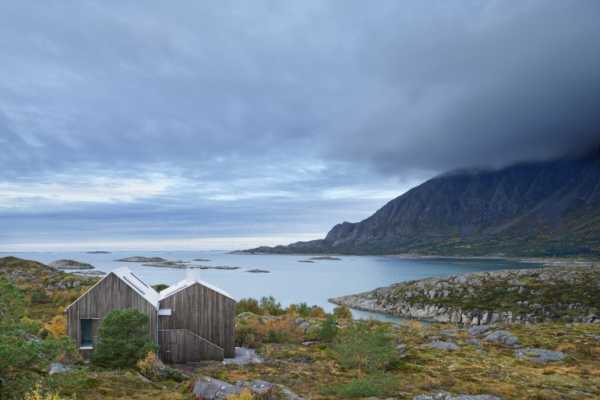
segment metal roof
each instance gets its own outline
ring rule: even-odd
[[[127,267],[124,267],[111,271],[114,274],[150,303],[156,308],[158,309],[159,297],[159,293],[154,289],[143,281],[128,268]]]
[[[170,286],[159,293],[153,288],[147,284],[127,267],[122,267],[112,271],[106,275],[89,289],[70,305],[66,308],[68,309],[102,281],[112,274],[116,276],[151,304],[158,310],[159,308],[159,301],[197,283],[202,285],[235,301],[237,300],[223,290],[199,279],[184,279]]]
[[[204,281],[197,279],[192,279],[188,278],[178,282],[171,286],[159,292],[159,301],[171,296],[178,292],[187,288],[197,283],[206,287],[214,291],[235,301],[235,299],[229,294],[223,290]]]

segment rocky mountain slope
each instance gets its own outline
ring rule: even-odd
[[[435,177],[391,201],[370,217],[358,223],[344,222],[333,227],[324,239],[292,244],[288,246],[264,247],[251,250],[256,252],[285,253],[393,254],[405,253],[422,254],[533,256],[570,256],[575,255],[600,256],[600,151],[585,158],[521,164],[499,170],[459,171]]]
[[[600,265],[574,267],[552,267],[537,269],[513,270],[474,273],[444,278],[431,278],[400,283],[368,292],[331,299],[333,303],[346,305],[352,308],[385,313],[406,318],[413,318],[434,321],[482,325],[500,322],[513,323],[537,323],[547,321],[586,322],[600,322]]]

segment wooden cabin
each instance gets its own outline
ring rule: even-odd
[[[198,280],[184,280],[158,293],[127,268],[120,268],[108,274],[64,310],[67,316],[67,333],[77,345],[85,358],[90,356],[98,339],[98,329],[102,320],[110,311],[118,309],[135,309],[149,316],[149,336],[159,347],[159,355],[164,362],[175,363],[195,362],[203,360],[221,360],[225,357],[234,357],[234,334],[235,300],[225,292],[205,282]]]

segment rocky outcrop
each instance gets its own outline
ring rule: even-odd
[[[534,256],[600,255],[600,155],[594,154],[582,159],[521,164],[498,170],[458,171],[436,177],[393,199],[367,219],[356,223],[344,222],[333,227],[324,239],[295,243],[287,246],[263,247],[251,250],[251,252],[321,254],[398,254],[479,255]]]
[[[78,288],[91,285],[98,280],[94,277],[85,277],[63,272],[35,261],[21,259],[14,257],[5,257],[0,259],[0,276],[19,287],[30,289],[35,288],[51,291]]]
[[[547,321],[600,322],[600,265],[579,267],[553,267],[537,269],[514,270],[474,273],[443,278],[431,278],[400,283],[363,293],[330,299],[331,302],[357,309],[384,313],[406,318],[477,325],[486,325],[498,322],[519,323],[533,323]]]
[[[225,400],[233,396],[238,395],[244,390],[249,391],[252,395],[265,400],[302,400],[302,398],[283,385],[274,384],[263,380],[239,381],[233,384],[209,377],[200,377],[194,384],[192,391],[195,397],[202,400]]]
[[[420,395],[416,396],[413,400],[502,400],[501,398],[496,396],[490,395],[467,395],[465,394],[453,395],[447,392],[436,392],[438,393]]]
[[[169,261],[161,257],[155,257],[135,256],[131,256],[133,257],[128,257],[120,259],[115,260],[115,261],[122,262],[127,262],[146,263],[155,263],[164,262]]]
[[[51,267],[62,270],[68,270],[72,269],[77,270],[90,269],[94,269],[94,266],[88,263],[78,261],[69,259],[60,259],[47,264]]]
[[[537,348],[524,348],[516,351],[514,355],[518,358],[523,359],[540,364],[544,364],[550,362],[556,362],[564,360],[566,356],[563,352]]]

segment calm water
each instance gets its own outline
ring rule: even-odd
[[[36,260],[45,263],[64,258],[88,262],[104,273],[126,265],[148,283],[153,284],[161,283],[172,284],[191,274],[227,291],[235,298],[273,296],[284,305],[301,302],[318,305],[330,311],[333,307],[326,299],[333,297],[365,291],[397,282],[435,276],[443,276],[478,271],[488,271],[512,268],[531,268],[535,265],[503,260],[455,260],[451,259],[415,260],[378,256],[340,256],[341,261],[327,260],[320,260],[313,263],[301,263],[297,261],[308,257],[293,255],[259,255],[229,254],[223,251],[165,251],[161,252],[115,252],[108,254],[89,254],[81,252],[54,252],[10,253],[17,257]],[[171,260],[191,261],[196,258],[207,258],[210,262],[193,262],[192,265],[204,265],[217,266],[224,265],[241,267],[237,270],[191,270],[145,267],[137,263],[118,262],[114,260],[131,256],[156,256]],[[245,272],[253,267],[271,271],[265,274],[257,274]],[[373,314],[357,312],[356,317],[374,316]]]

